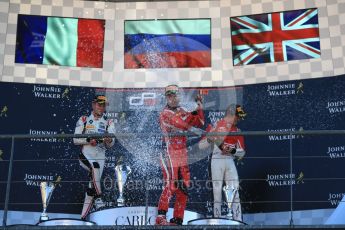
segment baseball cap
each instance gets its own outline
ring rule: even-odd
[[[179,87],[176,85],[169,85],[165,87],[165,96],[175,94],[177,94],[179,90]]]

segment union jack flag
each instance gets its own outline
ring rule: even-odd
[[[320,42],[318,26],[318,9],[304,9],[298,10],[247,16],[234,17],[230,18],[231,26],[231,30],[233,58],[233,64],[236,66],[261,63],[276,62],[302,59],[319,58],[321,53],[320,50]]]

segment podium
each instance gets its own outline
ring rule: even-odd
[[[116,207],[100,210],[90,213],[87,217],[88,221],[78,219],[66,218],[61,218],[51,219],[37,223],[37,226],[81,226],[104,225],[129,225],[134,226],[155,225],[155,221],[158,213],[157,207],[152,207],[138,206],[132,207]],[[225,218],[203,218],[203,215],[189,210],[185,210],[184,215],[184,220],[183,225],[222,225],[233,226],[246,225],[245,223]],[[173,209],[169,208],[167,215],[168,222],[173,216]],[[147,211],[147,215],[145,216],[146,211]]]
[[[98,225],[130,225],[135,226],[148,225],[155,225],[155,221],[158,213],[157,207],[153,207],[149,206],[147,209],[147,216],[145,217],[146,206],[134,206],[132,207],[115,207],[93,212],[88,215],[88,220],[92,221]],[[184,215],[184,220],[183,224],[186,225],[188,224],[188,221],[203,217],[199,214],[191,211],[185,210]],[[173,209],[169,209],[167,215],[167,220],[173,217]]]
[[[58,218],[54,219],[51,219],[37,223],[37,226],[77,226],[75,225],[82,226],[89,226],[96,225],[96,223],[90,221],[86,221],[78,219],[64,218]]]
[[[196,219],[188,221],[188,225],[233,225],[231,226],[240,225],[246,225],[244,222],[233,220],[225,218],[198,218],[200,219]]]

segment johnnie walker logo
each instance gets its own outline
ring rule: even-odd
[[[27,186],[35,186],[39,187],[41,181],[54,181],[54,176],[50,175],[46,175],[30,174],[25,174],[24,179],[25,183],[26,181]]]
[[[302,82],[301,82],[297,84],[293,83],[287,84],[282,84],[268,85],[267,87],[267,91],[269,94],[269,96],[285,96],[299,94],[303,94],[304,92],[304,86]]]
[[[296,87],[295,83],[291,83],[289,84],[268,85],[267,87],[267,91],[269,94],[269,96],[280,96],[295,95],[296,93]]]
[[[345,194],[345,193],[329,193],[328,198],[328,200],[332,206],[338,206],[338,205],[342,199]]]
[[[0,149],[0,161],[4,160],[2,159],[3,151],[4,150]]]
[[[268,135],[269,140],[272,141],[281,141],[293,139],[299,138],[303,138],[304,136],[300,134],[296,135],[294,134],[286,134],[282,135]],[[279,132],[283,132],[296,131],[296,128],[290,128],[286,129],[278,129],[272,130],[268,129],[269,133],[270,131]],[[303,131],[304,130],[303,127],[301,127],[297,130],[299,131]]]
[[[302,184],[304,183],[303,178],[304,180],[304,176],[303,172],[300,172],[298,176],[296,178],[296,174],[292,173],[293,174],[268,174],[267,177],[266,181],[267,181],[269,186],[272,187],[289,186],[291,185]]]
[[[332,159],[340,158],[344,158],[345,156],[345,147],[344,145],[342,146],[329,146],[327,150],[327,153],[326,154]]]
[[[292,134],[293,135],[286,134],[288,135],[269,135],[268,137],[270,141],[282,141],[286,140],[295,139],[296,137],[296,135]],[[270,129],[267,131],[282,132],[295,131],[295,128],[291,128],[287,129],[282,129],[270,130]]]
[[[58,134],[58,132],[56,131],[37,130],[30,129],[29,132],[30,135],[48,135],[46,136]],[[63,141],[63,139],[59,139],[50,137],[46,137],[42,138],[31,138],[30,140],[34,142],[48,142],[53,143]]]
[[[63,97],[67,97],[68,95],[69,89],[66,93],[66,90],[62,92],[62,90],[60,87],[50,86],[38,86],[34,85],[33,91],[32,91],[35,97],[38,98],[45,98],[56,99],[60,99]]]
[[[211,111],[208,113],[208,117],[212,125],[213,123],[213,125],[225,116],[225,112],[223,111]]]
[[[345,112],[345,100],[340,100],[338,101],[331,101],[327,102],[327,106],[326,107],[329,111],[330,114],[338,113],[342,113]]]

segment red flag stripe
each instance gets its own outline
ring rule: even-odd
[[[278,33],[277,35],[275,30],[273,34],[271,31],[263,32],[259,33],[261,34],[251,33],[243,33],[239,35],[233,35],[232,38],[233,44],[239,45],[256,44],[260,44],[270,42],[273,40],[277,41],[290,40],[305,39],[313,37],[319,37],[318,29],[316,28],[313,28],[309,29],[303,29],[291,31],[282,31],[282,33]]]
[[[272,30],[274,33],[272,37],[274,49],[274,53],[275,61],[283,61],[284,59],[282,44],[282,40],[286,40],[287,39],[282,39],[286,36],[285,31],[282,31],[281,26],[280,13],[273,13],[272,16]]]
[[[241,60],[238,64],[237,62],[236,66],[244,65],[242,64],[245,63],[249,60],[258,53],[254,50],[250,55],[243,60]]]
[[[293,26],[301,20],[308,16],[310,14],[314,11],[316,10],[314,9],[313,11],[312,9],[308,11],[304,16],[299,18],[299,19],[295,21],[290,25],[288,26]]]
[[[78,19],[78,34],[77,57],[77,67],[91,67],[102,68],[103,64],[103,58],[104,36],[104,20],[86,19]]]
[[[207,67],[211,67],[211,55],[209,51],[191,51],[189,52],[174,52],[160,53],[148,55],[144,54],[139,54],[135,55],[131,54],[125,54],[125,69],[138,68],[184,68]]]
[[[296,44],[306,49],[319,55],[321,54],[321,52],[312,48],[302,44]]]
[[[254,29],[258,29],[258,27],[243,20],[239,18],[234,18],[233,21],[237,21],[238,23],[242,23],[243,24]]]

